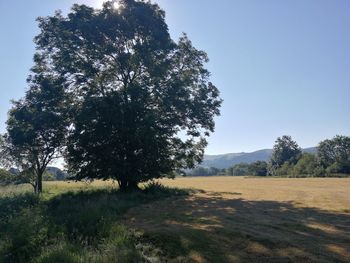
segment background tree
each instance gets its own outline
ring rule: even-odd
[[[122,189],[137,188],[137,183],[164,176],[177,169],[191,168],[202,159],[207,137],[214,129],[214,117],[218,115],[221,102],[217,88],[209,80],[210,73],[203,66],[209,60],[205,53],[194,48],[185,34],[176,44],[171,38],[165,20],[165,13],[157,5],[144,1],[122,0],[117,10],[111,2],[105,3],[103,9],[98,10],[82,5],[74,5],[71,12],[65,18],[58,12],[54,16],[38,19],[41,32],[36,38],[37,55],[46,61],[60,76],[64,77],[68,88],[66,92],[76,99],[73,104],[75,114],[73,119],[66,157],[70,172],[78,179],[116,179]]]
[[[13,182],[13,178],[14,176],[10,173],[4,169],[1,169],[0,167],[0,186],[3,185],[7,185],[12,183]]]
[[[298,160],[300,157],[302,152],[301,149],[296,142],[292,140],[291,136],[283,135],[285,136],[279,137],[278,137],[273,148],[272,156],[271,157],[269,163],[269,174],[274,175],[276,175],[276,169],[280,168],[284,164],[287,162],[291,165],[295,164]]]
[[[221,171],[220,169],[213,167],[202,167],[200,166],[195,168],[189,172],[189,175],[196,176],[212,176],[219,175]]]
[[[233,176],[241,176],[250,175],[251,173],[250,168],[250,164],[246,163],[240,163],[233,166],[231,171]]]
[[[5,136],[1,134],[0,135],[0,167],[5,167],[7,163],[6,153],[6,149]]]
[[[9,112],[9,117],[7,121],[7,133],[4,137],[4,144],[3,151],[11,163],[21,170],[20,175],[21,181],[32,184],[36,193],[42,193],[42,178],[47,166],[51,161],[59,156],[65,142],[65,138],[68,118],[66,110],[64,88],[60,79],[49,73],[48,68],[36,57],[36,64],[32,70],[32,74],[28,79],[28,83],[30,87],[23,99],[18,101],[14,101],[12,109]]]
[[[258,176],[266,176],[267,174],[267,166],[268,166],[267,162],[263,161],[257,161],[251,164],[250,165],[249,169],[251,173],[251,175]]]
[[[277,168],[275,168],[271,173],[271,169],[270,172],[269,170],[270,174],[277,176],[284,177],[292,176],[293,175],[293,171],[294,165],[288,162],[284,162],[283,165]]]
[[[229,167],[225,169],[224,170],[224,174],[229,176],[233,176],[234,175],[233,172],[233,166]]]
[[[350,173],[350,137],[337,135],[333,139],[321,141],[318,146],[318,158],[323,168],[328,168],[328,173]]]
[[[61,181],[65,180],[69,178],[69,175],[65,172],[60,169],[59,168],[50,166],[51,167],[47,167],[46,171],[52,176],[47,176],[49,177],[53,177],[53,180],[57,181]]]
[[[267,174],[267,163],[263,161],[255,161],[257,162],[249,163],[242,163],[236,164],[224,170],[226,175],[237,176],[245,176],[249,175],[258,176],[266,176]]]
[[[318,171],[318,167],[319,165],[316,157],[314,154],[304,153],[303,153],[298,161],[293,168],[293,169],[292,173],[296,176],[304,175],[311,176],[309,175],[313,175],[317,176],[316,171]]]
[[[35,192],[39,193],[38,188],[39,184],[38,180],[38,176],[36,172],[33,168],[29,168],[21,171],[17,174],[12,177],[13,179],[11,183],[16,185],[19,184],[30,184],[33,188],[34,192]],[[44,172],[42,176],[43,178],[44,176]]]

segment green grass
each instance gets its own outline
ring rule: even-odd
[[[146,232],[143,236],[143,244],[151,244],[153,248],[149,252],[151,256],[158,258],[163,262],[171,261],[169,262],[196,262],[193,258],[195,251],[200,252],[201,258],[205,258],[206,262],[227,262],[226,256],[221,249],[222,244],[217,243],[213,241],[211,236],[208,232],[196,229],[186,229],[186,231],[174,231],[170,230],[162,230]]]
[[[43,194],[39,197],[25,190],[21,194],[18,190],[14,192],[9,190],[3,191],[0,197],[0,262],[98,262],[142,262],[142,255],[136,247],[137,240],[133,232],[121,224],[121,216],[131,208],[154,201],[166,198],[170,196],[187,194],[188,191],[168,188],[153,184],[145,187],[142,191],[130,193],[122,193],[113,187],[72,187],[68,188],[55,184],[46,187]]]

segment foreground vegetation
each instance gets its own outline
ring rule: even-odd
[[[96,182],[92,184],[78,183],[50,182],[45,183],[44,192],[40,197],[31,193],[30,187],[25,185],[0,188],[0,262],[345,262],[350,261],[350,224],[349,196],[350,179],[290,179],[243,177],[202,177],[160,181],[165,187],[155,184],[143,187],[142,191],[130,193],[120,193],[112,182]],[[194,187],[202,190],[193,191]]]
[[[154,184],[146,186],[142,191],[130,193],[122,193],[111,185],[96,184],[91,186],[80,184],[51,183],[47,185],[47,190],[40,197],[26,191],[26,187],[7,189],[3,189],[0,200],[0,262],[140,262],[144,261],[142,254],[135,248],[138,242],[137,237],[119,221],[128,209],[157,200],[161,200],[167,197],[187,194],[188,191],[167,188]],[[17,193],[23,188],[23,193]]]

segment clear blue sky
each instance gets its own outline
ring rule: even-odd
[[[284,134],[289,134],[303,147],[315,146],[319,141],[337,134],[350,135],[350,1],[346,0],[273,0],[239,0],[156,0],[167,13],[166,19],[172,36],[177,39],[181,32],[186,32],[197,48],[205,50],[210,58],[209,68],[212,73],[212,80],[220,89],[224,102],[221,115],[216,122],[216,131],[209,140],[208,154],[249,151],[265,148],[271,148],[276,138]],[[50,15],[57,9],[67,12],[72,4],[77,2],[97,6],[102,0],[77,1],[71,0],[29,0],[0,1],[0,133],[5,132],[5,123],[10,105],[9,100],[22,97],[26,88],[25,80],[31,66],[34,49],[32,39],[38,32],[35,17]]]

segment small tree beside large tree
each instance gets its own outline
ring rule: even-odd
[[[48,164],[60,156],[64,146],[68,123],[68,114],[64,87],[60,78],[51,73],[43,61],[36,57],[35,60],[35,65],[32,69],[32,73],[28,79],[29,88],[24,98],[18,101],[13,101],[12,109],[9,111],[7,123],[7,133],[3,136],[2,149],[2,159],[6,159],[7,165],[13,165],[20,169],[20,181],[29,183],[33,186],[36,193],[42,193],[42,178]]]

